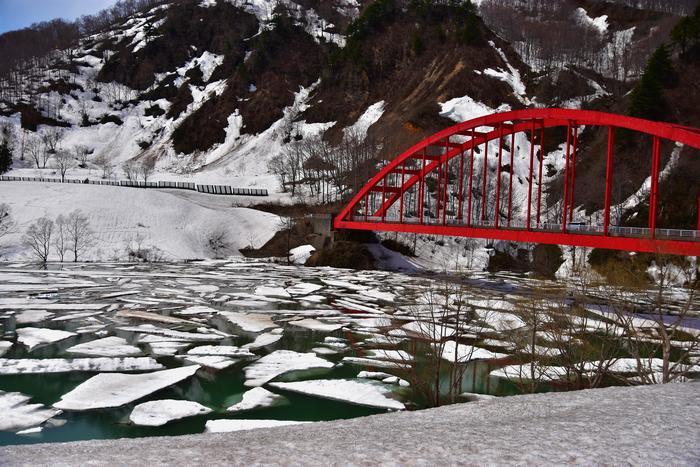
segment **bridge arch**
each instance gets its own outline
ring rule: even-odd
[[[543,243],[700,256],[700,217],[697,230],[659,229],[656,222],[659,185],[661,143],[670,141],[700,150],[700,130],[677,125],[594,111],[547,108],[518,110],[491,114],[453,125],[415,144],[384,167],[356,194],[335,219],[334,228],[423,233],[531,243]],[[615,136],[619,128],[647,135],[651,138],[650,210],[647,228],[625,228],[611,224],[611,218]],[[608,128],[602,219],[596,225],[574,222],[574,192],[580,129],[588,126]],[[545,130],[554,127],[565,128],[563,196],[556,221],[544,219],[542,190]],[[527,186],[527,193],[514,189],[515,164],[525,165],[526,183],[518,182]],[[518,164],[514,148],[523,146],[529,150]],[[495,160],[497,164],[494,177],[488,164]],[[525,204],[524,209],[516,209],[518,216],[514,216],[514,204]],[[527,200],[514,200],[514,190]]]

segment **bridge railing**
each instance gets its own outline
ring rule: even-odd
[[[356,219],[372,223],[399,223],[421,225],[443,225],[442,219],[424,217],[422,223],[419,217],[409,216],[398,217],[393,215],[384,217],[378,216],[358,216]],[[656,228],[654,233],[656,238],[671,239],[679,239],[691,241],[700,241],[700,230]],[[609,226],[608,235],[613,236],[643,238],[651,238],[652,230],[648,228],[636,227]],[[573,223],[567,225],[566,232],[571,234],[604,235],[604,227],[600,225],[594,225]],[[490,220],[484,221],[474,221],[467,225],[463,219],[446,219],[445,224],[455,227],[484,228],[495,228],[495,222]],[[556,232],[562,232],[562,224],[554,223],[543,223],[538,226],[531,226],[531,231]],[[508,225],[501,225],[498,229],[515,230],[523,230],[527,228],[524,223],[512,223]]]

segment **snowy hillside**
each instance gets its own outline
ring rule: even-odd
[[[90,228],[94,231],[95,242],[82,259],[89,260],[125,260],[129,249],[157,249],[161,260],[177,260],[215,257],[208,240],[214,233],[224,231],[228,248],[220,254],[238,256],[238,250],[249,246],[260,247],[271,238],[278,228],[279,220],[277,216],[246,208],[234,208],[227,202],[195,193],[189,194],[190,199],[183,198],[182,193],[167,193],[162,191],[87,185],[27,183],[0,183],[0,200],[9,204],[18,227],[13,235],[3,239],[3,244],[11,246],[4,256],[11,260],[32,260],[27,248],[18,241],[30,223],[43,216],[53,219],[60,215],[66,215],[79,208],[88,219]],[[50,258],[57,259],[55,248]]]

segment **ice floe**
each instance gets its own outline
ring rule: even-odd
[[[221,311],[220,315],[233,324],[241,328],[244,332],[257,333],[267,331],[278,326],[272,321],[272,315],[260,314],[249,314],[237,312]]]
[[[126,326],[118,327],[117,330],[124,331],[158,335],[160,336],[187,341],[215,341],[223,339],[225,336],[215,333],[211,330],[207,333],[200,333],[179,331],[158,327],[152,325],[144,324],[145,325],[133,326]]]
[[[96,375],[80,385],[70,392],[62,396],[61,400],[54,404],[54,408],[76,411],[120,407],[149,395],[162,389],[178,383],[194,375],[200,367],[195,365],[149,373],[133,375],[118,373],[107,373]]]
[[[485,359],[497,359],[507,357],[508,355],[491,351],[486,349],[465,344],[457,343],[451,340],[443,343],[442,358],[451,362],[467,362],[472,360]]]
[[[271,387],[308,395],[370,407],[396,410],[405,410],[404,404],[397,400],[386,397],[391,391],[384,386],[364,380],[346,379],[334,379],[332,380],[316,380],[293,382],[270,383]]]
[[[100,339],[76,345],[67,349],[66,352],[74,354],[93,356],[113,357],[126,356],[133,356],[142,354],[140,348],[130,345],[125,339],[115,336],[111,336]]]
[[[316,369],[326,369],[334,367],[333,363],[318,357],[313,353],[300,353],[288,350],[278,350],[263,357],[259,360],[245,368],[246,381],[245,386],[252,387],[261,386],[273,379],[285,373],[292,371]]]
[[[13,343],[8,341],[0,341],[0,356],[2,356],[8,352],[13,345]]]
[[[261,387],[256,387],[245,392],[242,397],[241,401],[231,406],[227,410],[230,412],[235,412],[252,410],[288,404],[289,400],[284,396],[276,394]]]
[[[222,370],[227,368],[241,361],[240,359],[236,359],[224,356],[191,356],[183,356],[184,360],[197,365],[215,370]]]
[[[311,330],[317,331],[328,332],[332,332],[340,329],[345,325],[341,324],[333,324],[325,323],[315,319],[309,318],[290,322],[291,325],[300,327]]]
[[[222,345],[218,346],[208,345],[206,346],[199,346],[188,350],[187,354],[194,356],[210,355],[211,356],[224,356],[238,358],[254,358],[257,356],[246,349],[235,346]]]
[[[62,411],[47,407],[41,404],[28,404],[32,397],[16,392],[8,392],[0,391],[0,426],[0,431],[20,431],[37,426],[45,422],[51,418],[61,413]]]
[[[160,370],[165,368],[151,357],[97,357],[95,358],[85,358],[63,359],[58,358],[38,359],[10,359],[0,358],[0,375],[21,374],[37,374],[79,372],[126,372]]]
[[[26,327],[17,329],[18,342],[26,346],[30,352],[31,351],[38,346],[46,345],[58,342],[77,335],[75,333],[66,331],[41,328]]]
[[[273,333],[264,333],[257,336],[253,342],[244,345],[243,348],[253,350],[268,346],[273,344],[279,341],[283,336],[281,333]]]
[[[47,320],[53,317],[54,313],[43,310],[25,310],[18,313],[15,317],[17,324],[30,324],[39,323]]]
[[[146,402],[138,405],[134,408],[129,417],[130,422],[136,425],[145,426],[161,426],[167,424],[168,422],[198,415],[205,415],[211,413],[211,409],[193,401],[177,400],[160,400]]]

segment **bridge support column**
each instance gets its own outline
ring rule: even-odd
[[[570,152],[571,148],[571,125],[570,121],[567,125],[565,164],[565,170],[563,184],[562,214],[562,232],[566,233],[567,229],[566,227],[567,223],[568,205],[569,177]]]
[[[483,161],[483,174],[482,197],[481,218],[482,222],[486,220],[486,201],[487,181],[488,159],[488,140],[485,140],[485,149]]]
[[[507,225],[509,228],[511,224],[512,208],[513,182],[515,147],[515,132],[514,129],[511,133],[510,169],[509,180],[509,186],[508,209]]]
[[[496,176],[497,177],[496,186],[495,213],[494,212],[495,221],[495,227],[498,228],[500,219],[500,199],[501,177],[502,154],[503,150],[503,124],[499,124],[499,144],[497,165]]]
[[[467,226],[471,227],[472,217],[472,207],[473,201],[472,197],[473,183],[474,152],[475,144],[472,144],[470,151],[470,167],[469,172],[468,195],[467,220]],[[475,130],[471,129],[471,135],[472,141],[474,141],[475,135]]]
[[[609,236],[610,213],[613,171],[613,155],[614,149],[615,131],[613,127],[609,127],[608,138],[607,160],[606,165],[606,183],[605,188],[604,211],[604,223],[603,227],[604,236]]]
[[[450,147],[449,142],[449,136],[446,141],[445,147],[444,178],[444,185],[442,195],[442,224],[446,225],[447,208],[448,200],[448,192],[449,170],[449,160],[448,156]]]
[[[425,179],[424,172],[426,157],[426,150],[424,147],[423,151],[420,171],[419,190],[418,208],[419,210],[419,220],[420,224],[424,224],[424,195]]]
[[[651,238],[655,238],[656,234],[656,220],[658,197],[658,183],[660,159],[660,141],[658,137],[654,137],[652,145],[652,157],[651,180],[651,184],[649,204],[649,226]]]
[[[463,216],[462,214],[464,193],[463,189],[464,167],[464,150],[462,150],[460,154],[459,173],[458,204],[458,208],[457,221],[461,225]]]
[[[573,222],[573,216],[575,193],[576,162],[577,157],[578,135],[578,127],[574,122],[573,133],[573,145],[571,167],[570,193],[569,200],[569,222]]]
[[[539,229],[541,222],[541,202],[542,180],[543,160],[546,154],[545,149],[545,124],[543,119],[541,123],[540,136],[540,152],[538,174],[538,190],[537,213],[537,225]]]
[[[531,229],[531,222],[532,200],[532,190],[534,162],[535,133],[535,122],[533,119],[531,123],[530,142],[530,153],[529,172],[528,195],[527,217],[526,220],[526,229],[529,230]]]

